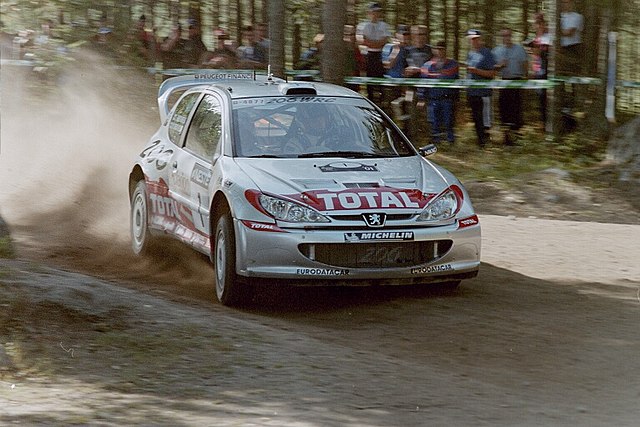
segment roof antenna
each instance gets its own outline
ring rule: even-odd
[[[269,62],[267,72],[267,81],[269,82],[273,82],[273,75],[271,71],[271,65]]]

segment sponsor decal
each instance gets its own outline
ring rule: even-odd
[[[475,215],[470,217],[462,219],[458,221],[459,225],[459,229],[468,227],[473,226],[479,224],[479,220],[477,216],[478,215]]]
[[[172,218],[178,218],[178,211],[177,202],[169,197],[164,197],[157,194],[152,193],[148,195],[151,202],[152,212],[155,214]]]
[[[411,269],[411,274],[426,274],[443,272],[452,271],[453,267],[449,264],[443,264],[439,265],[429,266],[414,268]]]
[[[190,229],[180,224],[179,223],[176,227],[174,232],[177,237],[187,243],[193,246],[204,248],[208,250],[210,249],[210,242],[207,236]]]
[[[172,190],[177,192],[183,195],[188,196],[190,195],[190,184],[189,179],[187,175],[179,171],[174,171],[174,173],[169,174],[169,185]]]
[[[266,100],[266,104],[274,104],[297,103],[332,103],[336,101],[336,98],[328,97],[306,96],[288,96],[286,97],[269,98]]]
[[[195,74],[193,79],[224,80],[253,80],[254,78],[253,73],[249,72],[242,73],[240,72],[235,73],[223,72],[214,72],[210,73]]]
[[[414,233],[411,231],[406,231],[402,232],[360,232],[344,233],[344,238],[346,242],[376,241],[408,241],[414,239]]]
[[[298,268],[295,273],[299,275],[314,276],[340,276],[349,275],[350,271],[347,269],[318,268],[317,268]]]
[[[387,187],[378,187],[380,188],[363,189],[355,190],[349,189],[336,192],[332,192],[325,190],[320,190],[308,191],[300,194],[286,195],[285,196],[297,201],[304,203],[317,210],[321,211],[367,209],[422,209],[434,196],[434,194],[425,194],[418,190],[404,189],[399,189]]]
[[[212,172],[207,168],[197,163],[196,163],[192,171],[191,176],[191,181],[200,186],[204,188],[208,188],[212,177]]]
[[[283,232],[285,231],[273,224],[250,221],[246,220],[242,220],[242,223],[247,227],[253,230],[271,232]]]
[[[336,162],[318,167],[323,172],[339,172],[354,171],[375,172],[379,171],[375,165],[366,165],[361,163],[351,162]]]

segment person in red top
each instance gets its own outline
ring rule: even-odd
[[[432,143],[439,143],[445,133],[447,140],[452,145],[455,140],[454,132],[455,104],[458,93],[457,89],[438,87],[430,87],[427,92],[428,103],[427,108],[427,113],[428,119],[431,123],[432,135]],[[443,40],[431,47],[434,56],[421,67],[421,77],[424,78],[441,80],[446,79],[452,80],[459,78],[459,64],[454,60],[446,57],[446,46]]]

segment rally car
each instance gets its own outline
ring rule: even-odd
[[[455,288],[461,280],[476,276],[480,265],[481,228],[465,188],[451,173],[425,158],[429,149],[416,150],[409,140],[378,107],[356,92],[327,83],[289,82],[269,76],[257,76],[252,72],[216,72],[208,71],[168,79],[159,87],[158,102],[162,124],[138,156],[129,176],[130,222],[133,252],[143,254],[159,234],[170,236],[209,256],[213,264],[216,295],[223,304],[234,305],[246,298],[247,284],[270,286],[275,283],[328,285],[441,283]]]

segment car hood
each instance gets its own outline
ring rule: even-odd
[[[257,189],[264,193],[293,199],[306,204],[320,211],[384,209],[422,209],[431,198],[440,193],[450,185],[442,174],[431,164],[418,156],[409,157],[365,159],[254,159],[235,158],[237,165],[255,184]]]

